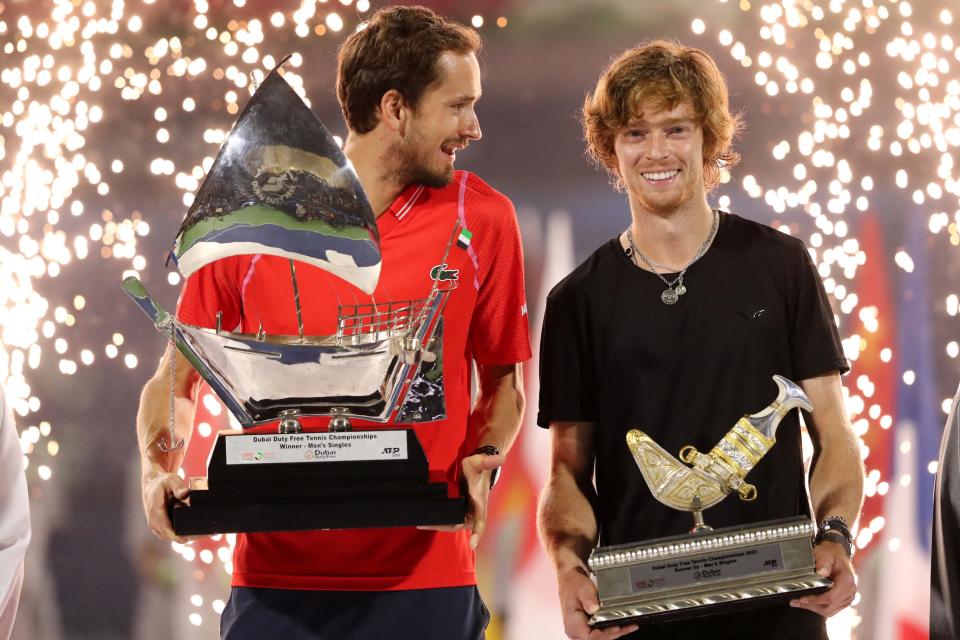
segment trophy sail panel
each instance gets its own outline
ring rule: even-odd
[[[180,270],[186,277],[210,262],[234,255],[261,254],[290,258],[317,266],[349,282],[369,294],[376,288],[381,264],[378,231],[374,215],[352,166],[328,131],[275,69],[269,74],[241,113],[196,195],[178,233],[174,253]]]

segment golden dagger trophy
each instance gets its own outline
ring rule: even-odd
[[[760,412],[741,417],[707,454],[689,445],[682,449],[678,460],[642,431],[632,428],[625,437],[628,446],[653,497],[670,508],[693,513],[694,528],[687,534],[636,543],[596,548],[588,561],[597,583],[601,607],[589,622],[596,627],[697,616],[771,604],[827,589],[832,583],[816,574],[812,550],[815,527],[810,517],[796,517],[715,530],[704,522],[702,512],[735,492],[742,501],[754,500],[760,490],[744,479],[775,443],[777,426],[792,409],[814,410],[800,386],[777,374],[773,378],[779,389],[778,397]]]

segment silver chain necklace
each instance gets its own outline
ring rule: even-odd
[[[683,282],[686,271],[705,254],[715,238],[719,224],[719,213],[714,210],[711,230],[693,258],[682,269],[676,278],[671,281],[664,277],[657,269],[669,271],[669,267],[656,263],[644,255],[635,244],[632,233],[632,226],[627,228],[626,235],[633,255],[642,260],[649,270],[662,280],[667,287],[661,294],[661,301],[667,305],[673,305],[678,301],[680,296],[684,295],[687,290]]]

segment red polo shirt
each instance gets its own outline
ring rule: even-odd
[[[375,293],[371,296],[317,268],[298,262],[297,273],[305,334],[322,335],[334,333],[337,304],[396,301],[428,297],[432,284],[431,273],[441,263],[445,248],[456,223],[474,234],[467,249],[453,245],[443,268],[448,278],[455,274],[458,283],[444,308],[443,365],[447,419],[413,426],[429,460],[431,480],[454,482],[460,459],[468,452],[467,419],[469,414],[471,361],[487,365],[514,364],[530,358],[523,275],[523,257],[515,211],[510,201],[473,174],[457,171],[451,184],[438,190],[412,184],[377,220],[381,238],[383,268]],[[238,535],[234,556],[233,586],[331,590],[386,590],[475,585],[475,557],[468,544],[469,532],[423,532],[414,528],[395,528]],[[213,328],[217,311],[223,311],[222,327],[254,334],[261,325],[268,334],[297,335],[297,325],[288,260],[269,256],[239,256],[218,261],[198,271],[187,280],[177,311],[181,322]],[[328,419],[303,419],[306,428],[325,427]],[[354,419],[354,426],[384,427]]]

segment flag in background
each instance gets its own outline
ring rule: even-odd
[[[861,562],[861,615],[863,619],[857,637],[881,640],[917,640],[928,638],[930,538],[934,476],[928,465],[937,459],[939,438],[943,419],[939,412],[931,330],[927,230],[923,216],[906,216],[905,246],[897,261],[903,270],[897,290],[896,313],[883,313],[882,318],[896,318],[896,371],[903,373],[897,387],[895,403],[889,409],[894,417],[892,429],[884,431],[890,438],[889,456],[884,460],[868,457],[868,466],[880,471],[880,481],[874,483],[878,494],[887,494],[881,512],[862,518],[858,540],[878,534],[868,548],[867,558]],[[886,255],[875,249],[870,255]],[[868,478],[868,493],[872,488]]]
[[[524,369],[527,406],[520,432],[491,501],[487,532],[482,540],[478,557],[478,575],[484,597],[493,614],[493,621],[487,633],[488,640],[515,640],[531,638],[564,638],[554,571],[537,539],[535,515],[538,495],[549,469],[550,443],[549,432],[536,426],[539,385],[539,352],[540,332],[547,294],[554,285],[573,270],[575,263],[572,219],[566,211],[554,211],[543,219],[535,213],[521,211],[521,222],[527,258],[529,290],[535,295],[528,295],[531,340],[533,356]],[[514,478],[508,486],[500,485],[510,477]]]
[[[854,564],[860,577],[860,598],[854,602],[855,609],[846,609],[828,620],[827,627],[831,638],[872,638],[865,630],[871,627],[876,616],[876,598],[866,593],[875,583],[868,577],[877,571],[878,550],[884,545],[889,531],[882,528],[889,495],[886,489],[878,491],[879,481],[889,481],[892,476],[893,424],[896,413],[897,387],[895,303],[892,297],[891,280],[885,257],[888,253],[881,221],[873,212],[861,216],[858,237],[860,250],[864,252],[867,262],[858,269],[854,285],[860,309],[857,317],[847,316],[848,325],[841,328],[854,348],[845,343],[845,352],[850,360],[851,370],[842,380],[852,427],[863,443],[866,467],[871,470],[866,483],[866,496],[858,527],[860,542],[866,542],[866,536],[873,538],[870,544],[859,548],[854,557]],[[851,402],[851,396],[858,396],[864,403]]]
[[[892,296],[891,279],[885,258],[888,254],[881,222],[876,214],[870,213],[863,216],[858,236],[860,247],[867,257],[867,263],[858,270],[855,285],[860,304],[859,322],[844,332],[868,335],[856,360],[851,361],[851,370],[842,381],[846,387],[863,396],[865,403],[861,416],[851,418],[855,431],[862,439],[867,451],[865,462],[868,469],[876,469],[879,476],[886,480],[891,477],[893,442],[893,416],[897,415],[897,371],[898,357],[896,307]],[[861,513],[860,528],[866,528],[876,517],[885,515],[887,492],[879,493],[870,488]],[[870,554],[872,548],[868,547],[854,559],[860,565]]]

